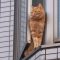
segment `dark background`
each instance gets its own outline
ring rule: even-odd
[[[32,5],[35,6],[39,4],[40,2],[43,6],[43,0],[32,0]]]

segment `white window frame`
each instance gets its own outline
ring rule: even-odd
[[[54,0],[54,40],[58,38],[58,0]]]
[[[58,21],[57,22],[58,18],[57,11],[58,7],[57,9],[58,2],[57,4],[58,0],[46,0],[46,5],[45,9],[46,7],[47,17],[47,26],[45,39],[45,44],[53,44],[56,39],[57,42],[58,38],[58,31],[57,27]]]

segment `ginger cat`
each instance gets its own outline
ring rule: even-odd
[[[41,46],[43,35],[45,23],[45,12],[43,6],[40,4],[36,5],[38,6],[32,7],[31,15],[28,22],[29,27],[30,31],[29,29],[31,37],[30,41],[31,39],[31,43],[29,43],[29,48],[28,46],[24,52],[24,56],[26,56],[30,54],[33,50],[33,49],[38,47]]]
[[[29,24],[30,32],[34,45],[34,48],[36,48],[40,46],[42,42],[43,33],[45,24],[45,12],[43,6],[41,4],[37,4],[39,5],[35,7],[32,7],[32,10],[31,15],[29,20]]]

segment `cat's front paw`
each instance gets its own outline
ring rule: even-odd
[[[39,45],[38,43],[34,43],[34,49],[35,49],[40,46]]]

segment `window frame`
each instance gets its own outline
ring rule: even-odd
[[[58,33],[58,11],[57,13],[58,9],[58,0],[48,0],[50,1],[46,0],[45,3],[46,1],[45,5],[46,3],[45,9],[46,7],[47,17],[47,25],[45,38],[45,44],[54,44],[56,42],[60,42],[59,40]],[[53,17],[50,17],[51,15]],[[50,13],[50,16],[49,15]]]

